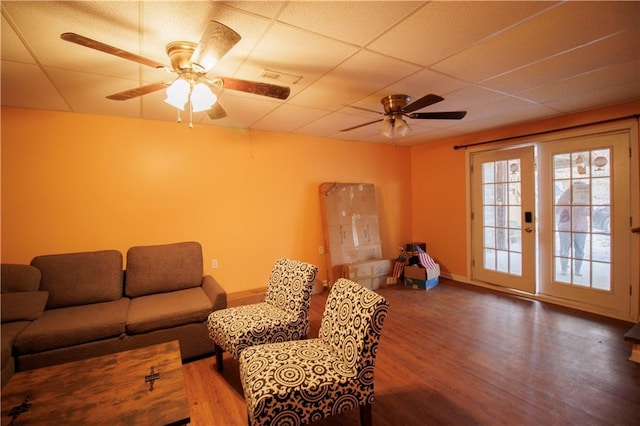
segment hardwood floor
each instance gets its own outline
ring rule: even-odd
[[[390,302],[390,311],[382,332],[375,373],[376,400],[373,406],[373,419],[375,425],[466,425],[470,424],[535,425],[640,425],[640,365],[629,361],[632,346],[622,338],[632,324],[482,289],[441,278],[440,286],[428,291],[412,290],[400,285],[384,287],[377,291]],[[192,425],[246,425],[246,414],[237,361],[225,354],[223,374],[216,372],[213,357],[188,362],[183,368],[190,407]],[[327,292],[313,296],[311,308],[312,337],[317,336]],[[358,411],[354,411],[320,421],[317,425],[359,425]]]

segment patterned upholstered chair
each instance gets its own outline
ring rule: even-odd
[[[370,425],[372,420],[372,405],[374,398],[374,367],[381,330],[388,311],[388,303],[383,297],[347,279],[339,279],[332,288],[327,300],[318,338],[296,341],[259,345],[248,348],[240,355],[240,374],[248,411],[249,425],[294,425],[307,424],[360,406],[360,417],[362,425]]]
[[[309,330],[309,309],[312,292],[318,268],[314,265],[294,260],[281,258],[277,260],[270,276],[264,302],[248,305],[233,307],[215,311],[209,315],[207,323],[210,337],[213,341],[217,367],[220,372],[223,368],[222,351],[230,353],[236,360],[245,348],[258,344],[294,340],[306,338]]]

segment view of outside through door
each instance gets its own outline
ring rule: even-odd
[[[519,158],[509,160],[486,162],[482,164],[483,222],[483,267],[487,270],[512,274],[518,276],[522,276],[522,247],[521,234],[522,230],[521,195],[521,167]]]
[[[554,278],[558,283],[607,291],[611,291],[611,249],[612,245],[610,229],[611,194],[610,149],[599,149],[562,153],[553,155],[553,177],[555,221],[554,226]]]
[[[470,154],[470,272],[474,280],[549,298],[620,318],[632,318],[637,296],[632,287],[633,251],[630,229],[632,201],[639,196],[631,190],[631,139],[635,133],[626,129],[613,129],[589,134],[575,134],[520,146],[499,149],[479,150]]]

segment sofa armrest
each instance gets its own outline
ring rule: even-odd
[[[43,291],[29,291],[25,292],[2,293],[0,296],[1,300],[0,314],[2,323],[14,321],[32,321],[40,318],[43,314],[50,293]]]
[[[202,282],[202,287],[205,292],[213,304],[213,311],[227,308],[227,296],[226,292],[222,286],[210,275],[204,275]]]

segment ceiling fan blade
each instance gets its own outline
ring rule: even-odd
[[[287,99],[290,93],[290,88],[266,83],[223,77],[221,79],[223,83],[223,88],[240,91],[248,93],[280,99]]]
[[[124,91],[107,96],[108,99],[121,101],[130,99],[151,93],[165,88],[171,84],[168,82],[157,82],[151,84],[142,86],[132,89]]]
[[[219,101],[216,101],[211,107],[208,111],[208,116],[212,119],[219,119],[223,118],[227,116],[227,114],[223,107],[220,105]]]
[[[151,67],[169,69],[166,65],[115,47],[77,34],[68,32],[70,33],[64,33],[60,35],[61,39],[70,42],[100,51],[145,65]]]
[[[409,113],[415,111],[444,100],[445,99],[437,95],[429,94],[409,104],[403,108],[403,112]]]
[[[234,45],[238,43],[241,38],[239,34],[230,28],[216,21],[210,21],[198,45],[192,55],[190,60],[193,65],[198,68],[198,72],[208,72]]]
[[[380,118],[382,119],[379,119],[365,123],[351,127],[344,129],[340,130],[340,132],[344,132],[356,129],[362,127],[379,122],[383,121],[384,119],[385,118]]]
[[[450,111],[448,112],[432,112],[414,113],[408,114],[409,118],[414,119],[452,119],[457,120],[461,119],[466,116],[467,111]]]
[[[346,105],[347,107],[361,110],[378,114],[385,114],[381,112],[369,109],[352,105]]]

